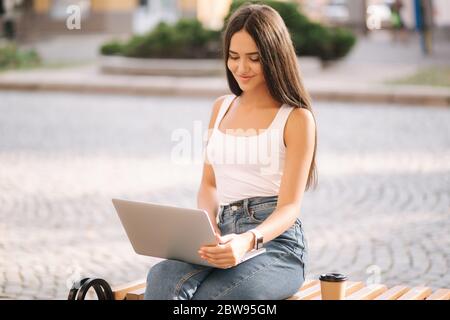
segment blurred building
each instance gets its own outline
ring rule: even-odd
[[[31,0],[23,1],[19,9],[14,13],[17,26],[17,38],[22,39],[32,39],[67,34],[91,34],[95,33],[114,34],[121,34],[140,33],[148,31],[161,21],[170,23],[182,18],[198,18],[208,28],[218,29],[222,27],[223,18],[227,14],[231,0],[111,0]],[[80,14],[80,29],[70,29],[66,26],[66,22],[71,13],[70,8],[75,5]]]
[[[66,34],[90,34],[95,33],[118,34],[128,34],[139,31],[146,27],[151,27],[159,21],[176,21],[182,14],[191,15],[190,4],[196,0],[32,0],[24,2],[18,15],[18,38],[30,38]],[[69,7],[76,6],[80,14],[80,29],[68,29],[66,22],[71,13]]]
[[[121,34],[140,33],[148,31],[161,21],[174,22],[180,18],[198,18],[207,28],[220,29],[223,24],[223,19],[227,13],[232,0],[31,0],[23,1],[19,0],[21,7],[15,14],[17,37],[21,39],[47,37],[64,34]],[[390,6],[394,0],[290,0],[299,3],[304,13],[314,20],[331,25],[345,26],[357,31],[365,32],[369,29],[390,28],[391,18]],[[431,2],[433,6],[433,23],[438,30],[450,37],[450,0],[420,0]],[[415,0],[402,0],[403,6],[401,14],[406,27],[412,30],[416,25]],[[76,6],[80,14],[81,29],[69,29],[65,23],[70,15],[68,9],[72,6]]]
[[[366,1],[364,0],[297,0],[303,12],[312,20],[330,25],[341,26],[345,26],[352,29],[358,30],[365,29]]]
[[[296,0],[301,6],[303,11],[312,19],[330,25],[338,25],[348,27],[356,31],[360,31],[382,29],[388,29],[392,27],[392,15],[391,8],[395,0]],[[450,1],[446,0],[419,0],[423,2],[424,6],[432,8],[430,13],[434,31],[437,35],[450,38]],[[413,30],[417,28],[416,0],[401,0],[402,5],[401,16],[406,29]]]

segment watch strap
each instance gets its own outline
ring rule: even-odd
[[[254,249],[257,250],[261,248],[262,248],[263,244],[263,235],[259,230],[255,229],[252,229],[248,231],[252,233],[253,233],[255,237],[254,242]]]

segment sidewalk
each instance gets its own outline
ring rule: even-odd
[[[56,70],[42,69],[27,71],[17,71],[0,74],[0,90],[24,90],[28,91],[39,90],[96,93],[185,96],[219,96],[228,92],[227,79],[216,77],[182,77],[108,75],[100,73],[96,65],[88,65],[88,66]],[[450,106],[450,88],[440,88],[420,86],[386,85],[377,83],[377,73],[382,74],[387,71],[380,66],[371,66],[372,71],[364,71],[370,73],[372,78],[363,79],[356,73],[362,68],[356,65],[354,70],[347,68],[345,72],[330,70],[313,75],[303,74],[304,82],[314,100],[322,100],[360,102],[381,102],[419,105]],[[400,71],[408,72],[408,66]],[[367,66],[362,70],[368,70]]]
[[[347,58],[324,69],[312,68],[305,65],[302,72],[305,85],[314,100],[323,100],[357,102],[378,102],[428,106],[450,106],[450,87],[440,87],[400,85],[386,84],[388,80],[401,78],[413,74],[422,68],[431,66],[450,65],[450,44],[445,43],[439,47],[439,52],[431,57],[423,57],[415,37],[403,44],[391,44],[387,34],[380,33],[359,40],[358,44]],[[60,69],[41,69],[0,73],[0,90],[40,90],[120,94],[202,96],[216,96],[228,93],[228,87],[225,77],[183,77],[149,76],[112,75],[100,73],[98,60],[83,66]]]

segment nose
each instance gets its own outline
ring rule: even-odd
[[[249,65],[247,61],[246,60],[246,59],[240,59],[238,64],[237,73],[240,74],[246,74],[249,68],[248,69]]]

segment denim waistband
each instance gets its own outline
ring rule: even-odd
[[[272,202],[276,202],[278,199],[278,195],[273,195],[275,196],[260,196],[247,198],[239,200],[227,204],[223,204],[219,206],[225,210],[229,208],[236,208],[247,207],[247,208],[251,206],[263,203]]]

